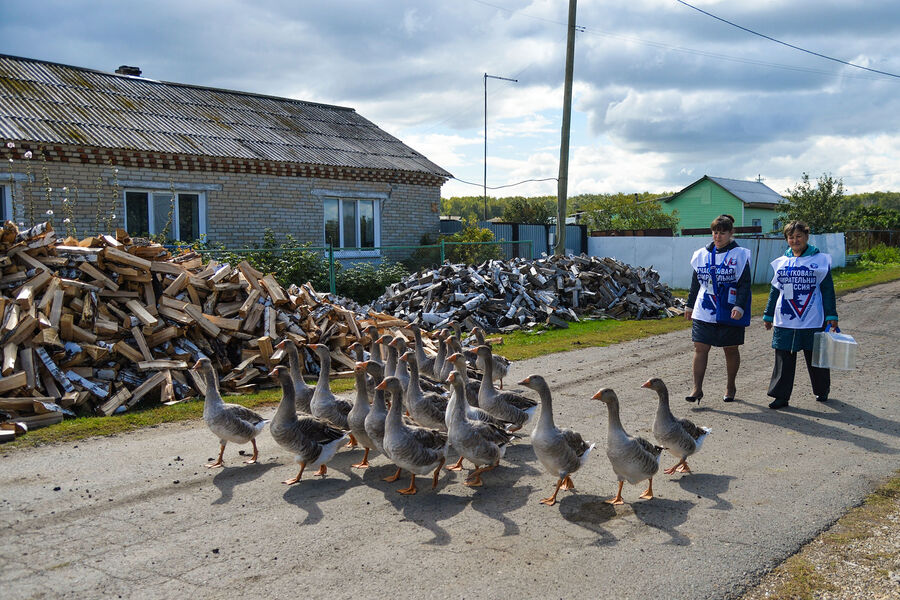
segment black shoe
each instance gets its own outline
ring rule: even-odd
[[[704,395],[701,391],[700,394],[695,396],[686,396],[685,399],[688,402],[692,402],[690,403],[697,402],[699,406],[699,404]]]
[[[788,406],[788,399],[782,398],[777,398],[772,402],[767,405],[771,409],[780,409]]]
[[[735,398],[735,396],[727,396],[727,395],[723,397],[723,402],[730,403],[730,402],[734,402]]]
[[[828,401],[828,396],[826,395],[815,396],[816,401],[824,403]]]

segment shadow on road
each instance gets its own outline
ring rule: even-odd
[[[278,483],[283,487],[287,487],[283,495],[284,500],[307,512],[307,517],[299,524],[304,525],[310,525],[318,523],[324,516],[319,504],[333,500],[344,494],[353,483],[336,477],[330,478],[326,475],[324,478],[311,475],[307,478],[306,472],[303,477],[299,482],[288,487]],[[291,471],[290,476],[295,475],[297,471]]]
[[[900,434],[900,422],[882,418],[852,405],[833,398],[826,403],[816,406],[814,410],[801,406],[790,405],[786,408],[776,411],[765,406],[738,400],[738,404],[756,409],[756,412],[749,413],[710,408],[704,410],[724,415],[785,428],[807,435],[849,442],[865,450],[885,454],[899,454],[900,450],[874,438],[859,434],[839,426],[821,422],[815,419],[827,420],[839,424],[861,427],[877,432],[896,435]],[[808,404],[815,403],[809,399]]]
[[[695,473],[683,475],[676,481],[682,489],[699,497],[706,498],[717,503],[709,508],[716,510],[729,510],[733,507],[731,503],[721,497],[721,495],[727,492],[731,481],[737,478],[730,475],[723,475],[708,473]]]
[[[580,494],[575,493],[562,498],[557,505],[562,517],[568,521],[584,528],[598,535],[598,539],[591,543],[592,546],[609,546],[617,543],[617,538],[602,526],[617,516],[614,506],[605,502],[606,498],[590,494]],[[555,510],[555,507],[548,507],[548,510]]]
[[[676,527],[686,522],[689,510],[695,506],[694,502],[683,500],[671,500],[657,497],[647,501],[638,501],[630,503],[636,517],[646,525],[659,530],[670,536],[670,540],[665,544],[681,546],[686,546],[691,544],[690,538],[679,532]]]
[[[278,463],[260,463],[258,462],[250,465],[243,465],[232,467],[226,466],[213,477],[213,483],[220,492],[220,497],[212,502],[213,505],[225,504],[231,501],[233,497],[234,488],[238,486],[258,479],[267,472],[274,467],[279,466]]]

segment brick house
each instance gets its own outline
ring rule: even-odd
[[[41,222],[52,208],[55,228],[65,234],[64,218],[70,216],[80,238],[106,230],[106,221],[135,235],[167,231],[169,238],[187,241],[202,237],[234,249],[260,242],[265,228],[272,228],[280,239],[291,233],[299,242],[357,248],[419,244],[422,233],[439,233],[440,186],[452,175],[349,108],[143,78],[139,69],[125,66],[111,73],[0,54],[0,151],[6,172],[0,172],[0,217],[28,224],[31,213]],[[373,256],[376,250],[356,254]]]

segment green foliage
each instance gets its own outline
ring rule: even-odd
[[[846,206],[850,209],[857,207],[877,207],[892,210],[900,210],[900,192],[876,191],[856,194],[848,194],[844,196]]]
[[[445,259],[453,263],[477,264],[486,260],[502,258],[502,251],[499,245],[478,243],[494,241],[494,235],[491,230],[479,227],[474,220],[465,222],[463,229],[449,236],[442,236],[445,242],[460,242],[470,244],[474,242],[480,244],[472,245],[447,245],[445,249]]]
[[[485,220],[485,200],[483,196],[466,196],[462,197],[441,198],[441,215],[459,216],[468,221],[476,221]],[[487,220],[502,216],[506,200],[503,198],[487,197]]]
[[[900,248],[880,244],[861,254],[859,261],[860,266],[875,265],[893,265],[900,264]]]
[[[245,260],[254,268],[266,274],[273,273],[280,284],[286,286],[293,284],[301,285],[308,281],[319,291],[329,289],[327,260],[318,252],[309,249],[310,243],[300,244],[289,233],[285,237],[285,241],[279,244],[276,235],[271,229],[266,228],[262,243],[239,251],[228,251],[221,245],[209,245],[203,242],[197,242],[192,246],[198,250],[214,250],[209,253],[204,253],[205,260],[214,259],[221,263],[226,262],[234,266]]]
[[[409,274],[407,269],[403,264],[384,261],[377,264],[367,262],[358,264],[348,268],[343,268],[336,270],[335,277],[336,291],[339,295],[351,298],[360,304],[365,304],[379,297],[385,291],[385,287],[399,281]]]
[[[440,248],[428,248],[420,247],[415,250],[410,257],[402,261],[403,265],[407,268],[409,272],[416,272],[421,269],[434,267],[440,265]],[[425,233],[420,240],[420,246],[432,246],[440,243],[440,236],[435,236]]]
[[[778,212],[784,223],[793,220],[803,220],[810,228],[812,234],[835,232],[840,230],[845,211],[843,199],[843,184],[841,179],[834,179],[830,174],[826,173],[819,177],[814,188],[807,173],[803,173],[801,182],[793,188],[788,190],[788,200],[778,206]]]
[[[846,213],[840,224],[839,229],[844,231],[856,229],[875,230],[900,229],[900,210],[871,205],[866,205],[853,208]]]
[[[589,231],[668,228],[676,231],[679,219],[676,212],[672,214],[667,214],[656,200],[663,195],[646,192],[642,194],[615,194],[593,195],[578,198],[579,209],[584,213],[582,220],[588,227]]]
[[[506,199],[506,204],[503,210],[502,218],[504,222],[538,224],[550,224],[554,222],[557,215],[557,206],[556,199],[552,197],[539,197],[529,198],[518,196]]]

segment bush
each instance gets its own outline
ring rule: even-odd
[[[445,259],[453,263],[478,264],[487,260],[502,258],[502,250],[499,245],[477,243],[481,242],[489,242],[494,241],[494,234],[490,229],[478,227],[476,221],[466,221],[462,230],[449,236],[442,236],[443,241],[469,244],[476,243],[472,245],[448,245],[445,249]]]
[[[863,265],[869,264],[873,265],[900,264],[900,248],[880,244],[874,247],[860,255],[860,264]]]
[[[361,304],[366,304],[377,298],[384,293],[386,287],[401,280],[410,273],[402,263],[381,262],[377,264],[369,263],[361,263],[348,268],[335,269],[335,285],[337,294],[350,298]],[[328,289],[327,285],[324,289]]]
[[[293,236],[287,234],[283,243],[279,244],[273,231],[267,228],[264,233],[263,242],[255,246],[247,247],[242,252],[230,251],[219,245],[195,244],[192,249],[213,251],[203,253],[204,260],[214,259],[221,263],[226,262],[234,266],[245,260],[254,268],[266,274],[273,273],[280,284],[286,287],[292,284],[301,285],[309,280],[316,290],[328,290],[328,263],[318,252],[305,249],[311,247],[311,243],[299,244]]]
[[[433,268],[440,264],[440,248],[418,248],[406,259],[402,261],[403,265],[407,268],[409,272],[417,272],[421,269],[426,268]],[[420,246],[428,246],[435,245],[440,243],[440,236],[434,237],[426,233],[420,238]]]

